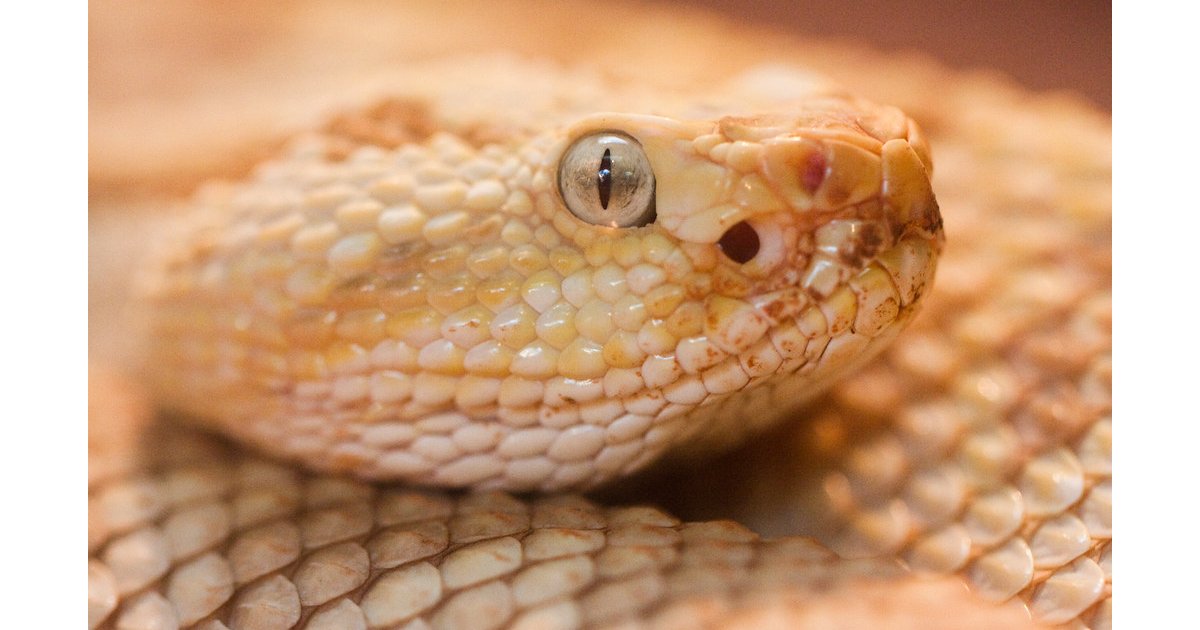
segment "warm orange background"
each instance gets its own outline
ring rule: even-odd
[[[89,9],[89,193],[94,203],[163,194],[182,195],[208,176],[235,176],[261,157],[271,143],[313,123],[315,117],[347,104],[364,75],[433,56],[502,49],[579,64],[712,70],[738,59],[784,60],[811,66],[871,98],[878,82],[917,81],[898,68],[892,74],[876,72],[881,63],[851,59],[864,48],[883,52],[888,60],[922,53],[956,69],[999,71],[1036,90],[1076,92],[1106,111],[1111,108],[1111,5],[1093,0],[974,2],[898,0],[887,2],[679,0],[510,0],[487,2],[448,0],[92,0]],[[851,47],[824,47],[830,38]]]
[[[1066,89],[1079,91],[1101,108],[1111,109],[1111,44],[1112,38],[1111,3],[1100,0],[1008,0],[1000,2],[952,0],[900,0],[865,2],[762,0],[739,2],[732,0],[701,0],[687,4],[710,7],[743,20],[765,23],[807,36],[828,36],[860,40],[882,51],[920,50],[932,54],[954,68],[966,69],[988,67],[1004,71],[1032,89],[1042,90]]]

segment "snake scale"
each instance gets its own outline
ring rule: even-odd
[[[1111,625],[1111,275],[1109,122],[1081,105],[971,80],[904,103],[922,124],[785,66],[756,66],[700,88],[628,80],[579,68],[500,56],[433,62],[389,97],[344,114],[295,141],[239,183],[206,187],[196,198],[184,237],[163,245],[159,264],[140,279],[153,366],[136,385],[94,368],[89,427],[89,628],[821,627],[1060,624],[1101,629]],[[637,501],[567,493],[642,469],[676,442],[686,447],[666,468],[609,491]],[[150,413],[152,398],[253,448]],[[682,519],[648,502],[745,522]],[[749,440],[729,457],[710,456]]]

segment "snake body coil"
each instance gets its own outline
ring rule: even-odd
[[[1081,106],[1039,100],[997,84],[955,80],[896,97],[918,112],[938,153],[938,194],[951,236],[944,245],[924,134],[901,111],[850,97],[800,72],[767,66],[689,90],[499,57],[433,63],[392,96],[299,139],[240,184],[208,186],[141,284],[151,341],[147,377],[155,399],[253,448],[152,416],[142,394],[96,370],[91,400],[89,487],[89,628],[313,628],[846,627],[1017,627],[1035,622],[1101,628],[1111,626],[1111,278],[1108,125]],[[688,522],[655,507],[609,505],[573,494],[513,496],[508,491],[586,488],[642,468],[667,450],[717,451],[767,429],[772,435],[713,463],[657,477],[639,494],[694,517],[713,515],[745,521]],[[804,401],[803,418],[768,429]]]

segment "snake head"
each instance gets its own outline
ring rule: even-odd
[[[908,321],[929,284],[942,239],[940,219],[929,184],[929,153],[916,127],[898,111],[839,96],[807,96],[777,102],[732,89],[715,100],[626,93],[567,72],[546,83],[517,81],[502,71],[471,71],[517,91],[481,108],[479,90],[388,103],[351,117],[352,138],[308,137],[242,182],[200,195],[184,236],[165,247],[147,291],[154,354],[148,375],[162,401],[262,449],[322,469],[436,485],[548,490],[593,485],[640,469],[677,444],[726,444],[769,424],[878,351]],[[768,113],[732,116],[726,102]],[[436,76],[427,85],[459,86]]]
[[[603,114],[581,121],[566,135],[571,143],[558,162],[562,202],[586,227],[559,222],[593,262],[623,271],[626,295],[612,305],[611,315],[638,312],[636,323],[601,338],[608,395],[661,397],[663,406],[689,418],[678,433],[703,445],[736,441],[751,427],[781,416],[878,352],[908,321],[930,283],[943,239],[941,217],[930,184],[930,151],[918,127],[898,110],[844,97],[827,96],[803,101],[787,113],[724,117],[695,121],[645,115]],[[637,225],[611,227],[598,203],[589,203],[582,191],[596,192],[600,165],[611,180],[615,171],[648,169],[639,185],[652,191],[645,210],[625,211]],[[616,137],[633,146],[623,164],[604,141]],[[579,158],[574,153],[609,155],[603,162]]]

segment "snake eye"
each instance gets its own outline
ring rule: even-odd
[[[582,220],[592,224],[613,227],[635,227],[647,225],[655,220],[655,181],[651,166],[640,144],[630,136],[616,131],[604,131],[585,136],[575,141],[564,153],[558,169],[558,183],[561,196],[572,213]]]

